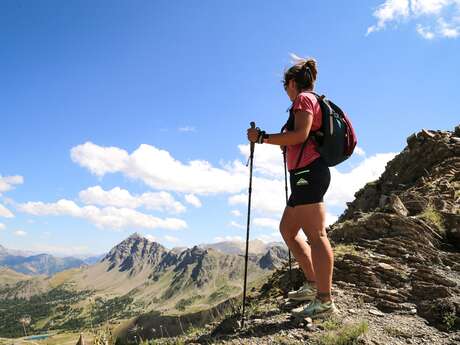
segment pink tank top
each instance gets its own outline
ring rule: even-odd
[[[320,156],[319,152],[317,150],[317,145],[315,141],[310,138],[305,145],[302,156],[297,167],[295,166],[298,160],[299,154],[303,143],[287,146],[287,163],[289,171],[299,168],[304,167],[312,162]],[[320,105],[315,95],[308,92],[302,92],[295,99],[292,106],[292,111],[301,111],[313,114],[313,121],[310,132],[320,129],[322,124],[322,115]]]

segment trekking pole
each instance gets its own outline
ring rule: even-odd
[[[255,143],[251,142],[250,145],[250,154],[248,162],[250,165],[250,174],[248,194],[248,206],[247,229],[246,241],[245,258],[244,282],[243,297],[243,304],[242,311],[241,328],[245,327],[244,326],[245,311],[246,297],[247,274],[248,258],[249,237],[250,219],[251,201],[252,187],[252,179],[253,159]],[[250,123],[251,128],[255,128],[255,121]]]
[[[286,207],[288,203],[288,192],[287,177],[286,158],[286,145],[283,149],[284,170],[285,172],[285,189]],[[292,275],[291,252],[289,248],[288,247],[288,251],[289,269],[289,284],[292,288]]]

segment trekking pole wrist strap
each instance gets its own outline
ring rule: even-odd
[[[258,135],[257,143],[261,144],[264,143],[264,139],[266,139],[270,136],[264,131],[259,130],[259,137]]]

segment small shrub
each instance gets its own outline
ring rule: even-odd
[[[338,244],[333,248],[334,254],[336,257],[340,257],[345,255],[346,254],[359,255],[358,251],[356,249],[353,245],[349,244]]]
[[[449,331],[453,329],[456,321],[456,315],[453,313],[448,313],[443,316],[443,322],[446,327],[447,330]]]
[[[420,217],[436,225],[440,230],[444,230],[444,224],[443,219],[441,215],[432,205],[428,205],[428,206],[420,215]]]
[[[393,337],[398,337],[407,338],[411,335],[397,328],[388,326],[385,326],[384,329],[385,332],[389,335]]]
[[[320,324],[325,330],[330,331],[337,330],[342,326],[342,322],[339,320],[334,318],[330,318],[325,320]]]
[[[367,321],[363,321],[359,323],[346,325],[339,329],[338,330],[321,335],[316,341],[316,345],[357,345],[359,336],[367,332],[368,330],[368,325]]]

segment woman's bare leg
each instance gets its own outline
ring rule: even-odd
[[[304,273],[306,280],[312,282],[316,281],[315,273],[312,262],[310,246],[305,242],[304,237],[300,232],[300,224],[295,217],[294,208],[286,206],[283,216],[280,223],[280,232],[285,242],[298,262],[300,267]]]
[[[296,206],[293,210],[296,219],[308,238],[310,243],[312,256],[312,261],[316,277],[316,284],[319,298],[324,301],[331,300],[331,295],[332,279],[334,259],[332,248],[326,234],[326,213],[324,203],[316,203],[314,204],[309,204]]]

